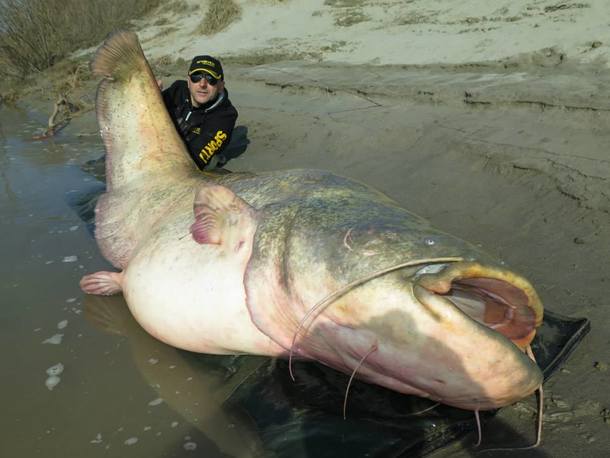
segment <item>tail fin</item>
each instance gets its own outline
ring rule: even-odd
[[[148,67],[136,34],[132,32],[124,31],[120,31],[111,34],[97,51],[91,66],[92,72],[97,76],[121,80],[126,79],[132,72],[141,71],[146,72]]]
[[[194,170],[194,166],[165,108],[157,82],[144,55],[136,34],[132,32],[120,31],[110,36],[97,51],[91,66],[93,73],[104,78],[98,86],[96,105],[98,122],[107,153],[106,166],[108,191],[140,179],[150,179],[151,174],[176,178],[181,174],[190,174]]]

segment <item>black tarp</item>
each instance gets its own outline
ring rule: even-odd
[[[294,382],[290,378],[287,361],[275,361],[272,371],[266,364],[250,377],[249,382],[241,385],[228,402],[241,404],[256,422],[266,447],[281,457],[409,457],[422,456],[455,440],[474,430],[476,426],[472,412],[441,405],[423,414],[416,415],[435,403],[413,396],[405,396],[383,388],[356,381],[352,382],[348,401],[347,418],[343,419],[342,409],[348,376],[315,363],[298,362],[293,364]],[[589,329],[589,320],[570,318],[546,311],[545,318],[532,345],[533,352],[546,380],[558,369]],[[484,412],[481,416],[484,420],[496,412]]]

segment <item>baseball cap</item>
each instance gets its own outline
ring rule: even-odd
[[[221,64],[219,60],[211,56],[207,55],[202,55],[194,57],[191,63],[188,74],[189,76],[194,73],[199,72],[205,72],[211,75],[216,79],[220,80],[224,80],[224,76]]]

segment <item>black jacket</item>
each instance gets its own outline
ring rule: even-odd
[[[222,151],[228,145],[238,115],[237,111],[230,101],[227,90],[214,101],[196,108],[192,106],[187,82],[183,80],[177,80],[168,88],[162,92],[164,101],[170,115],[192,158],[201,170],[209,163],[212,156]]]

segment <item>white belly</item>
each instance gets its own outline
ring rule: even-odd
[[[275,344],[252,323],[246,304],[246,296],[243,282],[245,265],[234,258],[223,254],[218,246],[197,244],[190,236],[181,238],[165,235],[139,249],[125,271],[123,287],[125,298],[135,318],[150,334],[170,345],[191,351],[216,354],[250,353],[275,356],[283,352],[282,348]]]

